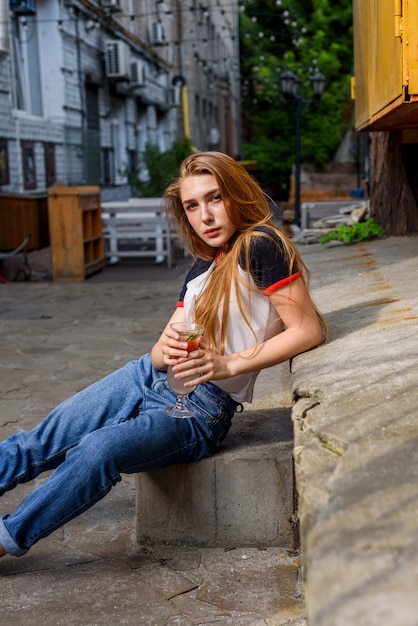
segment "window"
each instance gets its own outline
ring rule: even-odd
[[[87,128],[93,130],[99,130],[99,111],[98,92],[98,88],[94,85],[85,84],[86,108],[86,116]]]
[[[55,148],[54,144],[50,143],[44,143],[45,168],[45,179],[47,187],[52,186],[56,181],[55,156]]]
[[[27,16],[20,16],[12,20],[13,71],[14,75],[13,98],[15,108],[25,111],[30,114],[39,116],[43,115],[39,58],[37,22],[35,17]]]
[[[35,146],[34,142],[30,141],[21,141],[22,154],[23,168],[24,184],[24,188],[28,190],[32,189],[36,189],[37,185],[36,176],[35,151]]]
[[[0,138],[0,185],[6,185],[10,183],[9,170],[8,147],[7,139],[3,138]]]
[[[113,184],[114,178],[114,165],[113,152],[111,148],[102,148],[102,178],[103,184],[108,185]]]
[[[137,153],[141,154],[145,151],[148,140],[147,121],[147,107],[140,102],[138,102],[137,111]]]
[[[138,167],[138,163],[137,154],[135,150],[129,149],[128,152],[128,171],[131,173],[136,173]]]

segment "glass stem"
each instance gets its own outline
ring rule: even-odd
[[[184,396],[182,395],[177,395],[176,400],[176,404],[175,408],[179,410],[184,410]]]

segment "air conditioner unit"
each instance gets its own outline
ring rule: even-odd
[[[106,76],[111,79],[118,80],[129,80],[129,48],[127,44],[119,40],[109,40],[105,42],[105,66]]]
[[[35,9],[33,0],[10,0],[9,3],[10,9],[13,14],[16,15],[28,16],[36,14],[36,10]]]
[[[151,45],[163,45],[165,42],[164,31],[163,26],[161,22],[153,22],[151,25],[151,31],[150,35]]]
[[[122,7],[121,6],[122,0],[101,0],[101,4],[102,8],[107,9],[111,11],[121,11]]]
[[[132,87],[141,87],[145,85],[146,80],[145,69],[145,65],[143,61],[139,60],[135,60],[130,62],[130,73],[129,82]]]

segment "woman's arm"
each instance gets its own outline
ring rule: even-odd
[[[285,330],[267,340],[255,348],[251,348],[229,355],[218,355],[208,350],[198,350],[190,354],[187,363],[178,363],[173,371],[189,376],[195,373],[201,383],[210,380],[220,380],[270,367],[289,359],[320,344],[322,339],[322,332],[316,312],[307,288],[304,281],[300,278],[282,287],[268,296],[284,326]],[[197,383],[192,380],[188,386],[192,386]]]
[[[322,340],[321,326],[308,290],[303,280],[299,278],[269,295],[270,300],[283,324],[285,330],[262,343],[255,349],[248,349],[226,357],[228,361],[227,368],[230,376],[250,372],[272,366],[287,360],[320,344]]]

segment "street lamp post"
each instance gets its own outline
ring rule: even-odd
[[[286,100],[294,105],[296,117],[295,132],[295,199],[294,222],[300,228],[300,214],[301,210],[300,191],[300,147],[301,125],[301,113],[304,106],[312,102],[303,98],[300,92],[300,82],[296,75],[288,70],[281,74],[280,78],[282,93]],[[311,79],[312,86],[315,100],[320,100],[324,91],[326,81],[325,77],[321,72],[317,71]]]

